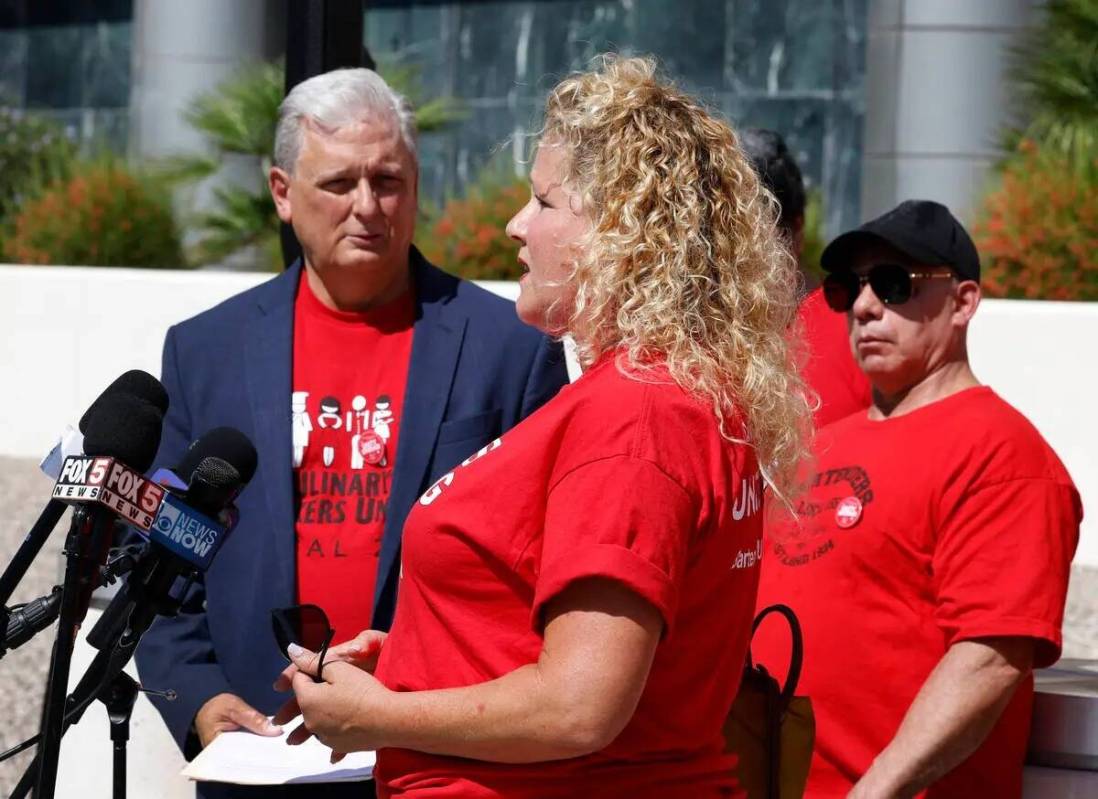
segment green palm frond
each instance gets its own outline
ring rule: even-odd
[[[1098,153],[1098,0],[1051,0],[1044,9],[1044,21],[1023,44],[1015,50],[1011,74],[1018,91],[1022,113],[1029,120],[1027,126],[1008,132],[1007,145],[1012,145],[1024,137],[1064,154],[1077,168],[1091,168]]]
[[[214,174],[220,167],[221,163],[220,159],[212,156],[180,155],[167,157],[153,162],[147,169],[149,177],[162,181],[169,185],[182,184],[201,180]]]
[[[279,222],[271,195],[258,193],[239,187],[229,187],[215,190],[214,210],[198,215],[193,221],[194,227],[201,231],[203,237],[193,248],[191,256],[201,262],[219,261],[246,247],[256,245],[267,248],[272,240],[277,241],[279,233]]]
[[[378,64],[378,72],[392,89],[405,97],[415,110],[416,124],[420,133],[428,133],[442,129],[465,118],[467,114],[465,106],[459,99],[451,97],[426,98],[423,87],[421,66],[413,63],[403,63],[382,59]]]
[[[209,138],[212,144],[221,151],[270,157],[273,145],[279,105],[283,96],[283,66],[277,63],[266,63],[247,68],[238,75],[222,84],[218,88],[195,99],[184,114],[186,121]]]

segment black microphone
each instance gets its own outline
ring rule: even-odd
[[[169,399],[165,388],[155,377],[141,370],[131,370],[124,373],[107,386],[87,410],[81,419],[78,426],[81,433],[87,435],[87,428],[93,412],[97,403],[109,396],[117,394],[126,394],[140,399],[152,405],[159,410],[161,417],[165,414],[169,405]],[[90,454],[86,448],[84,454]]]
[[[159,446],[163,417],[160,408],[148,400],[128,393],[112,393],[101,396],[85,416],[85,451],[92,454],[66,457],[51,498],[76,505],[65,544],[66,564],[58,628],[48,674],[38,755],[35,759],[38,775],[36,796],[53,797],[61,738],[65,729],[66,691],[75,635],[87,612],[92,591],[100,584],[116,516],[138,526],[151,526],[165,491],[142,477],[140,472],[149,468]]]
[[[242,486],[250,482],[257,468],[257,452],[248,437],[233,427],[218,427],[212,429],[188,446],[174,471],[183,481],[188,482],[197,467],[204,458],[212,456],[221,458],[238,471]]]
[[[113,542],[113,529],[116,516],[128,522],[143,518],[150,523],[164,493],[139,476],[150,467],[158,448],[163,418],[158,407],[134,395],[118,393],[103,396],[90,408],[84,419],[86,431],[84,441],[86,455],[67,458],[52,496],[63,502],[85,503],[74,514],[73,525],[81,525],[83,535],[89,536],[78,578],[77,625],[86,617],[91,594],[101,583],[101,571]]]
[[[161,502],[152,520],[137,516],[132,524],[149,535],[127,579],[87,638],[100,650],[68,698],[48,693],[47,706],[38,753],[12,795],[23,797],[30,788],[32,772],[38,772],[36,795],[53,796],[60,737],[66,727],[78,722],[85,709],[109,687],[131,658],[142,636],[157,615],[175,613],[186,594],[186,585],[176,598],[170,594],[179,576],[189,581],[206,569],[230,530],[223,522],[232,508],[232,500],[246,485],[242,474],[253,475],[257,456],[249,440],[237,431],[224,428],[200,439],[193,445],[191,478],[183,488],[168,492],[166,488],[138,477],[141,492],[160,491]],[[56,686],[51,663],[50,688]],[[184,498],[201,509],[184,504]],[[83,487],[74,483],[74,490]]]
[[[20,606],[10,609],[2,645],[5,650],[13,650],[30,640],[34,635],[52,625],[60,613],[62,593],[60,586],[55,586],[51,593]]]
[[[174,615],[190,582],[207,569],[230,532],[235,520],[233,501],[254,474],[257,462],[256,450],[246,436],[232,428],[217,428],[199,438],[187,449],[176,471],[160,470],[153,476],[166,482],[167,493],[137,555],[130,574],[87,637],[89,645],[101,650],[113,647],[127,626],[139,636],[157,615]],[[187,582],[174,596],[172,590],[180,577]]]
[[[131,370],[122,375],[106,387],[86,411],[79,423],[81,433],[93,432],[93,446],[114,445],[102,438],[117,432],[117,425],[103,418],[119,411],[118,406],[111,406],[109,398],[120,394],[145,403],[154,408],[161,419],[168,406],[168,398],[164,388],[153,376],[139,370]],[[0,608],[7,602],[48,537],[63,515],[67,504],[51,498],[20,546],[0,578]],[[58,471],[49,473],[52,478],[56,479],[62,462],[66,454],[60,444],[45,460],[54,462]],[[138,421],[145,434],[150,433],[147,421]],[[143,409],[137,413],[146,420],[150,413]],[[154,439],[159,442],[160,427],[158,423]],[[90,452],[86,444],[82,452]],[[132,457],[133,451],[123,453]],[[0,644],[0,655],[4,650]],[[105,409],[102,404],[108,402]]]

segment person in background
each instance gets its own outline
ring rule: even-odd
[[[835,315],[849,316],[854,355],[874,388],[871,407],[817,431],[813,479],[794,517],[769,523],[759,601],[787,603],[802,620],[805,656],[799,691],[812,697],[818,734],[806,796],[870,799],[924,795],[933,799],[1019,798],[1033,694],[1032,671],[1058,659],[1067,583],[1082,514],[1079,495],[1062,463],[1030,422],[974,376],[968,357],[967,332],[981,299],[979,255],[967,232],[946,207],[930,201],[909,201],[833,241],[823,252],[824,294]],[[764,624],[753,639],[752,653],[767,665],[788,660],[788,635]]]
[[[483,797],[651,797],[689,799],[738,795],[721,730],[741,677],[751,630],[761,549],[764,483],[788,496],[810,422],[808,403],[784,333],[796,315],[795,265],[776,232],[777,208],[759,184],[730,127],[657,75],[648,59],[606,57],[597,69],[567,78],[552,91],[531,178],[532,197],[507,226],[525,270],[517,306],[520,318],[554,336],[571,333],[586,371],[544,407],[436,482],[408,517],[397,616],[373,675],[346,662],[328,662],[316,684],[317,656],[291,647],[294,664],[279,682],[296,694],[277,720],[303,715],[302,740],[310,731],[337,752],[376,748],[380,796]]]
[[[281,105],[269,184],[280,219],[292,225],[305,256],[283,274],[169,330],[165,343],[162,378],[171,398],[157,463],[172,467],[192,439],[214,426],[232,425],[251,437],[258,451],[259,471],[239,500],[240,521],[201,582],[192,586],[180,615],[157,620],[136,653],[145,684],[176,690],[177,701],[153,700],[182,751],[191,757],[223,731],[242,728],[262,735],[280,732],[266,717],[283,703],[270,683],[285,664],[271,631],[271,609],[312,602],[327,610],[338,640],[350,639],[366,625],[387,630],[393,615],[405,515],[426,487],[549,399],[567,380],[561,348],[515,318],[514,305],[429,264],[412,244],[417,208],[417,163],[414,115],[407,103],[370,69],[342,69],[315,76],[293,88]],[[202,796],[315,795],[316,786],[251,789],[202,783]],[[325,795],[363,795],[363,785],[330,785]]]
[[[806,350],[802,371],[805,380],[820,399],[814,414],[815,425],[820,427],[869,406],[871,399],[869,382],[856,365],[851,350],[846,316],[832,312],[827,306],[815,272],[802,263],[806,198],[801,170],[780,134],[771,130],[754,128],[742,132],[741,143],[766,188],[776,197],[781,209],[779,224],[789,248],[800,266],[806,294],[800,305],[799,319]]]

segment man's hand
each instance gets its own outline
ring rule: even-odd
[[[196,715],[194,724],[202,748],[206,747],[222,732],[243,729],[258,735],[275,736],[282,734],[282,728],[272,724],[265,715],[249,705],[237,695],[222,693],[213,697],[202,706]]]

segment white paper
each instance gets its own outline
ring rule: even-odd
[[[312,737],[302,744],[293,747],[286,743],[288,729],[280,736],[262,736],[242,731],[223,732],[182,770],[182,776],[198,781],[211,781],[249,785],[273,785],[295,783],[351,782],[367,780],[372,776],[375,760],[375,751],[351,753],[334,765],[330,763],[331,750]]]

